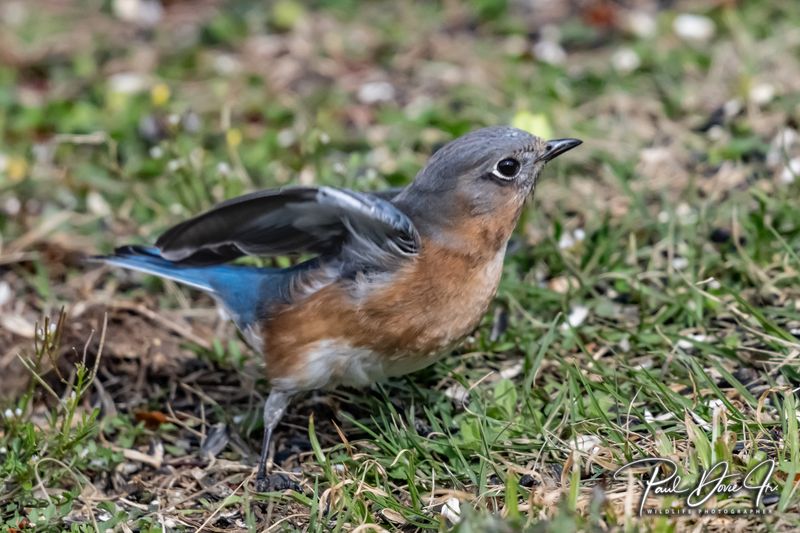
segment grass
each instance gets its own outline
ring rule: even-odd
[[[800,86],[800,7],[790,2],[692,3],[691,10],[715,21],[716,34],[701,45],[677,38],[672,21],[686,6],[654,13],[654,33],[641,36],[624,30],[628,12],[614,4],[573,13],[528,11],[513,3],[475,0],[462,4],[321,2],[283,2],[169,2],[158,27],[142,31],[111,16],[112,2],[44,2],[36,12],[21,1],[3,8],[0,80],[0,371],[4,400],[0,426],[0,519],[5,530],[78,531],[253,530],[658,531],[698,528],[788,531],[800,526],[798,402],[800,337],[800,228],[791,160],[800,155],[790,133],[797,129]],[[292,408],[277,432],[276,464],[287,476],[287,489],[266,495],[252,493],[252,468],[260,441],[260,404],[267,389],[257,362],[205,297],[155,279],[87,267],[80,258],[128,242],[151,242],[164,228],[217,202],[252,189],[292,183],[329,184],[366,190],[406,184],[440,143],[478,126],[513,122],[547,136],[579,136],[586,144],[549,167],[511,245],[497,300],[479,328],[457,351],[425,371],[364,390],[308,395]],[[615,470],[635,459],[654,456],[672,459],[689,482],[722,460],[741,475],[768,458],[776,462],[760,515],[636,516],[644,482]],[[549,22],[558,26],[567,63],[550,65],[529,53]],[[751,506],[745,493],[717,496],[703,509],[727,510]],[[622,47],[635,53],[640,65],[629,71],[613,59]],[[682,497],[651,497],[646,508],[680,504]]]

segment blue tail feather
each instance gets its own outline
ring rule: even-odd
[[[93,258],[108,264],[149,274],[172,280],[209,293],[231,314],[238,327],[244,332],[259,320],[270,303],[282,297],[286,271],[279,269],[228,265],[194,266],[177,264],[161,257],[158,249],[153,247],[125,246],[115,250],[113,255]]]

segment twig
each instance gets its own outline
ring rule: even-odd
[[[44,457],[35,463],[34,468],[34,474],[37,480],[37,483],[48,501],[52,506],[52,501],[45,487],[42,479],[39,473],[39,465],[45,462],[53,462],[65,469],[69,473],[80,489],[81,494],[83,491],[83,486],[77,474],[84,478],[86,485],[92,487],[93,493],[98,493],[97,489],[92,483],[84,474],[75,472],[70,466],[59,460],[51,457]],[[100,530],[95,515],[89,502],[85,501],[83,496],[79,496],[79,500],[85,505],[91,519],[95,532],[100,533]]]
[[[14,252],[16,253],[11,253],[0,255],[0,266],[4,265],[20,263],[25,262],[31,262],[35,261],[39,258],[39,254],[35,252]]]

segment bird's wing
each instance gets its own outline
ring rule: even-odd
[[[374,195],[327,187],[297,187],[260,191],[226,201],[206,212],[175,226],[163,234],[156,243],[163,257],[171,261],[187,264],[213,264],[225,262],[244,255],[269,256],[308,252],[322,254],[342,254],[345,259],[377,267],[417,253],[420,245],[419,235],[411,220],[390,202]]]

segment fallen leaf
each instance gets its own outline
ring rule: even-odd
[[[137,411],[134,415],[136,421],[143,422],[148,429],[157,429],[160,425],[165,424],[168,420],[167,414],[157,411]]]

